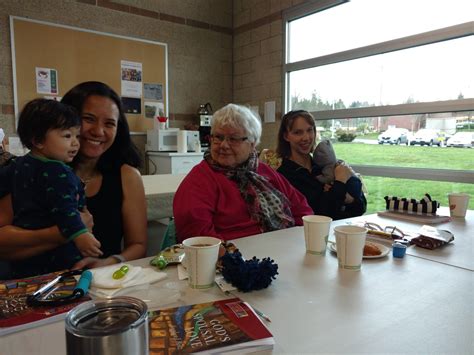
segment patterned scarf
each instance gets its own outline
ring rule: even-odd
[[[258,222],[264,232],[282,229],[294,226],[295,222],[291,212],[289,199],[283,193],[271,185],[267,178],[260,175],[256,172],[258,165],[258,161],[257,152],[254,150],[247,161],[234,168],[224,167],[217,164],[212,158],[209,150],[204,154],[204,158],[213,170],[224,173],[225,176],[231,180],[236,182],[242,197],[246,203],[251,217]]]

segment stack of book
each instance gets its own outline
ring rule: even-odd
[[[13,280],[0,281],[0,336],[64,319],[69,311],[77,305],[90,299],[87,295],[76,301],[59,306],[32,307],[27,304],[26,299],[28,295],[32,294],[40,288],[57,277],[62,271],[48,274],[21,279]],[[74,289],[77,282],[73,276],[62,282],[58,283],[52,293],[63,294],[71,293]]]
[[[230,299],[171,308],[149,312],[149,345],[150,355],[161,354],[203,353],[208,354],[234,353],[240,354],[272,349],[274,344],[274,338],[254,309],[250,305],[238,298]],[[0,281],[0,336],[64,319],[68,311],[84,301],[90,300],[89,296],[83,296],[80,300],[60,306],[32,307],[27,304],[26,298],[47,283],[57,277],[60,272],[17,280]],[[76,287],[76,280],[72,277],[58,285],[53,292],[65,293],[70,292]]]
[[[165,309],[158,311],[150,312],[150,355],[161,354],[204,353],[208,354],[229,353],[248,353],[263,350],[272,349],[274,342],[273,336],[260,319],[251,306],[237,298]]]

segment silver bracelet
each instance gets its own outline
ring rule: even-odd
[[[112,258],[114,258],[120,262],[118,263],[124,263],[126,261],[125,257],[121,256],[123,255],[117,254],[111,255]]]

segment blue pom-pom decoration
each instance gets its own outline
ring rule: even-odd
[[[227,252],[220,258],[222,265],[222,274],[225,280],[230,283],[240,291],[245,292],[267,288],[278,273],[278,266],[271,258],[265,258],[261,261],[254,256],[251,260],[244,260],[241,254],[237,249],[232,253]]]

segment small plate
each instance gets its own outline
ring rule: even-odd
[[[375,245],[380,249],[382,253],[380,255],[372,256],[363,256],[363,259],[372,259],[385,257],[390,251],[390,248],[387,247],[379,243],[373,242],[371,241],[369,242]],[[331,251],[337,254],[336,243],[332,242],[328,242],[328,246],[330,250]]]

